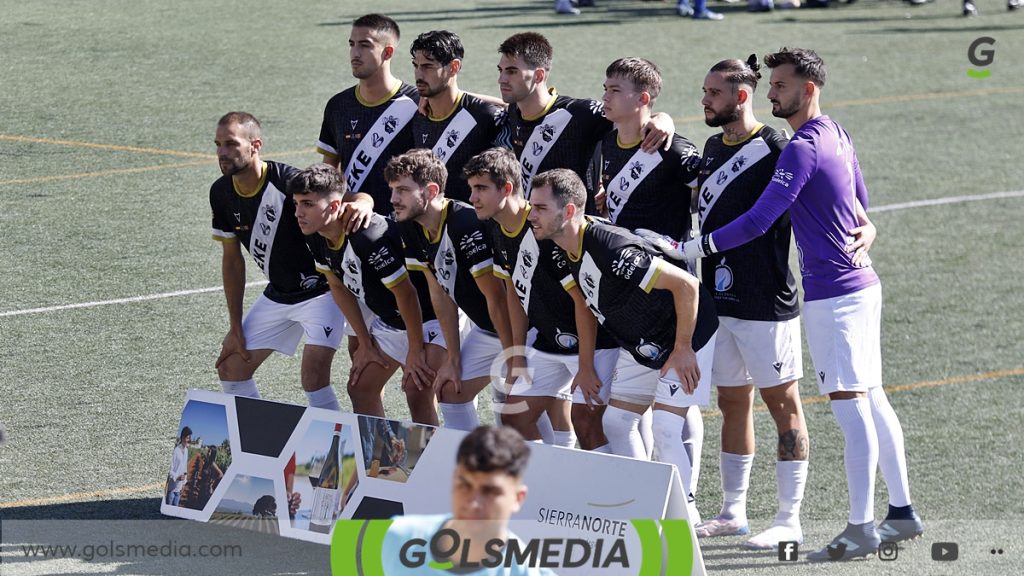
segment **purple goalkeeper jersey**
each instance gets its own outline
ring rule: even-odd
[[[751,209],[735,220],[711,234],[716,251],[724,251],[746,243],[765,233],[785,211],[789,210],[798,252],[806,301],[825,299],[855,292],[880,282],[871,266],[857,267],[852,263],[852,253],[845,252],[845,246],[854,240],[847,232],[859,225],[856,213],[857,200],[867,210],[868,196],[851,139],[846,131],[828,116],[823,115],[808,121],[799,128],[781,154],[771,182]]]

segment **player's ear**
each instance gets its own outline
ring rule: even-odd
[[[746,104],[750,97],[750,92],[744,87],[739,87],[737,95],[737,104]]]
[[[642,91],[639,96],[641,105],[646,106],[651,104],[652,100],[650,93],[646,91]]]
[[[521,483],[517,491],[516,496],[517,512],[519,507],[521,507],[527,496],[528,488],[526,484]]]
[[[457,58],[452,60],[449,65],[451,70],[451,74],[457,74],[461,69],[462,61]]]
[[[501,189],[503,196],[510,196],[513,192],[515,188],[513,182],[509,181],[506,181]]]
[[[393,57],[395,49],[394,45],[386,45],[384,48],[382,53],[384,60],[389,60]]]
[[[262,145],[262,141],[260,138],[256,138],[250,141],[251,145],[254,151],[257,152],[261,149]]]
[[[804,87],[805,94],[808,98],[813,97],[816,87],[813,81],[807,80]]]
[[[534,70],[534,80],[536,83],[545,82],[548,72],[544,68],[540,67]]]
[[[432,200],[438,196],[441,192],[440,188],[438,184],[433,182],[428,182],[426,186],[427,193],[427,197],[428,201]]]

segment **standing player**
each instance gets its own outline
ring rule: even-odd
[[[792,228],[788,213],[781,215],[764,236],[744,245],[702,259],[703,282],[713,296],[720,321],[711,383],[718,387],[718,403],[723,416],[721,436],[720,470],[724,502],[719,515],[697,527],[698,537],[747,534],[746,495],[755,448],[753,424],[753,390],[756,385],[775,422],[778,434],[776,472],[780,508],[771,527],[745,543],[755,549],[775,549],[780,541],[803,541],[799,513],[807,474],[809,441],[799,395],[798,381],[803,377],[798,303],[795,280],[788,264]],[[776,162],[787,140],[781,133],[755,120],[752,99],[760,76],[756,54],[745,62],[737,59],[718,62],[705,77],[703,103],[706,123],[723,131],[707,140],[700,176],[699,213],[701,233],[709,234],[748,210],[770,182]]]
[[[468,204],[444,198],[444,191],[448,174],[444,165],[431,151],[420,149],[392,158],[385,168],[385,177],[392,189],[392,202],[405,244],[406,262],[408,268],[422,270],[429,284],[431,300],[447,345],[448,359],[438,370],[434,385],[439,394],[441,410],[447,427],[470,431],[479,424],[476,409],[476,397],[490,382],[490,369],[496,357],[513,346],[504,285],[492,272],[493,259],[490,241],[481,222]],[[460,335],[460,308],[474,324],[464,339]]]
[[[486,221],[494,251],[495,274],[505,281],[514,342],[518,347],[526,344],[527,328],[536,334],[529,346],[527,363],[533,382],[517,380],[510,391],[508,406],[526,406],[527,410],[513,414],[507,412],[502,416],[503,423],[514,426],[530,440],[538,438],[537,421],[546,411],[555,430],[555,444],[572,447],[576,442],[566,412],[569,408],[568,397],[572,393],[571,421],[578,433],[581,448],[609,452],[601,423],[618,354],[615,344],[607,334],[600,331],[563,259],[557,259],[559,252],[552,242],[539,242],[527,220],[532,208],[523,195],[518,161],[510,150],[495,147],[469,160],[464,170],[472,191],[471,200],[479,218]]]
[[[411,121],[416,113],[419,96],[414,88],[395,78],[390,71],[391,61],[399,42],[400,30],[395,20],[380,14],[369,14],[354,20],[350,34],[349,43],[352,74],[359,80],[358,84],[337,94],[329,100],[325,108],[317,149],[323,156],[324,162],[343,171],[349,191],[368,193],[373,198],[375,211],[385,216],[391,212],[390,191],[383,177],[383,167],[390,158],[413,148]]]
[[[773,116],[785,118],[796,132],[780,156],[771,182],[751,209],[733,221],[684,245],[683,254],[688,257],[703,257],[740,246],[768,232],[788,208],[799,253],[805,296],[804,313],[810,350],[818,378],[819,390],[830,397],[832,410],[845,437],[845,463],[851,509],[847,528],[825,548],[807,556],[812,561],[861,557],[876,552],[881,538],[894,542],[917,537],[923,532],[923,525],[911,505],[902,427],[882,388],[880,340],[881,286],[865,252],[875,233],[865,213],[869,198],[850,135],[819,109],[819,97],[826,78],[825,64],[814,51],[799,48],[770,54],[764,60],[772,72],[768,97],[773,105]],[[880,466],[889,491],[889,514],[876,530],[873,520],[875,467]]]
[[[212,232],[223,248],[222,273],[230,325],[216,364],[222,388],[225,393],[260,398],[253,376],[257,369],[274,350],[292,356],[304,334],[306,339],[302,355],[301,382],[311,406],[335,410],[341,409],[330,383],[330,367],[346,321],[327,293],[328,287],[323,276],[317,272],[295,219],[293,198],[286,192],[286,182],[297,170],[291,166],[261,159],[261,125],[255,117],[245,112],[229,112],[218,121],[215,143],[222,176],[211,186]],[[241,249],[243,244],[270,283],[243,319],[242,311],[245,287],[245,264]],[[359,202],[363,207],[353,223],[361,226],[370,211],[367,202]],[[343,222],[353,215],[347,212],[339,215]]]
[[[353,355],[348,391],[355,413],[383,417],[382,389],[400,363],[403,368],[403,386],[413,421],[436,426],[438,422],[432,387],[435,369],[444,358],[444,341],[429,301],[426,287],[416,287],[405,267],[398,223],[373,213],[368,228],[347,235],[338,217],[345,211],[345,181],[335,169],[325,164],[315,164],[296,174],[288,183],[289,192],[296,198],[296,217],[319,269],[324,272],[337,305],[347,316],[359,343]],[[376,316],[369,327],[360,310],[360,302]]]
[[[584,217],[585,188],[576,174],[563,168],[543,173],[536,178],[530,220],[538,239],[552,239],[562,250],[593,314],[626,353],[620,354],[604,420],[605,429],[614,453],[644,458],[638,427],[641,414],[654,402],[655,447],[660,460],[677,466],[684,488],[691,485],[691,463],[681,439],[685,417],[689,408],[709,403],[709,380],[717,321],[711,300],[694,276],[651,253],[656,250],[641,238],[622,228]],[[690,493],[690,518],[699,518]]]
[[[575,171],[588,185],[587,212],[596,214],[595,191],[588,174],[595,151],[603,138],[613,129],[612,123],[604,117],[600,101],[560,96],[547,82],[552,62],[553,50],[547,39],[538,33],[528,32],[512,35],[499,46],[499,88],[503,101],[509,104],[508,117],[513,149],[520,160],[525,197],[530,198],[533,177],[540,172],[555,168],[566,168]],[[656,150],[674,131],[674,124],[668,114],[658,113],[647,128],[642,148],[649,151]]]
[[[412,61],[418,94],[425,102],[425,114],[416,114],[411,123],[416,147],[430,149],[445,165],[449,174],[459,175],[467,160],[486,149],[499,144],[499,134],[505,125],[505,112],[503,108],[459,89],[457,81],[465,51],[459,37],[450,31],[431,31],[419,35],[411,45]],[[470,191],[467,183],[460,177],[449,178],[442,196],[467,203]]]

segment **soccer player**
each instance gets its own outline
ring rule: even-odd
[[[438,391],[445,426],[468,431],[477,428],[476,397],[490,382],[490,369],[496,357],[513,346],[504,284],[492,273],[493,261],[490,239],[471,206],[459,201],[446,199],[444,194],[448,173],[444,164],[429,150],[420,149],[392,158],[385,167],[385,177],[392,189],[391,199],[404,242],[407,268],[424,272],[429,285],[431,300],[447,345],[447,360],[437,372],[433,387]],[[473,323],[464,340],[460,335],[460,308]]]
[[[423,33],[412,42],[411,49],[416,89],[425,103],[426,114],[416,114],[411,123],[416,148],[429,148],[445,165],[449,174],[453,174],[442,193],[447,199],[468,202],[469,188],[465,180],[458,176],[467,160],[486,149],[499,144],[499,135],[506,125],[504,108],[477,96],[460,90],[457,82],[464,55],[464,49],[460,39],[455,33],[443,30]]]
[[[527,495],[527,486],[522,482],[530,452],[521,435],[512,428],[480,426],[464,437],[458,448],[452,488],[452,510],[450,514],[396,516],[386,532],[382,547],[383,573],[393,576],[403,575],[469,573],[482,575],[527,576],[546,576],[555,574],[549,569],[524,566],[514,563],[508,567],[480,568],[481,561],[493,557],[484,546],[491,540],[515,540],[517,536],[507,529],[511,516],[520,510]],[[411,568],[402,564],[400,551],[408,547],[409,542],[419,538],[426,544],[437,538],[441,545],[452,546],[451,537],[439,533],[443,530],[454,531],[467,550],[459,549],[458,554],[445,558],[436,557],[430,546],[426,545],[421,549],[429,555],[421,567]],[[430,566],[451,561],[453,567],[444,570]]]
[[[296,199],[296,217],[318,268],[326,274],[334,300],[347,317],[359,344],[353,354],[351,370],[347,388],[355,413],[384,417],[384,409],[381,399],[384,386],[400,363],[403,368],[403,387],[413,421],[436,426],[438,422],[432,385],[435,369],[444,358],[444,339],[430,305],[427,288],[414,286],[414,278],[405,267],[401,239],[397,223],[374,213],[367,228],[347,234],[339,219],[345,208],[345,181],[335,168],[325,164],[315,164],[297,173],[289,182],[288,190]],[[360,308],[360,303],[376,316],[368,327]]]
[[[286,191],[286,182],[298,170],[285,164],[261,160],[260,151],[263,144],[259,120],[247,112],[229,112],[218,121],[215,142],[222,176],[210,188],[213,238],[222,244],[222,273],[230,327],[223,341],[216,367],[223,391],[230,394],[260,398],[253,374],[273,351],[293,356],[300,341],[305,334],[301,370],[301,383],[311,406],[335,410],[341,409],[330,383],[330,367],[346,321],[327,293],[327,281],[316,270],[294,216],[294,200]],[[245,286],[245,264],[240,245],[245,247],[269,283],[247,314],[242,314]],[[363,201],[346,204],[347,210],[340,215],[340,225],[361,226],[371,210],[364,194]]]
[[[918,537],[924,527],[911,504],[902,428],[882,388],[880,340],[881,286],[865,252],[875,234],[867,217],[868,195],[850,135],[820,110],[819,98],[826,79],[826,65],[812,49],[783,49],[764,58],[772,73],[768,95],[775,116],[786,119],[795,132],[779,159],[770,183],[751,208],[731,222],[683,245],[684,257],[704,257],[738,247],[772,230],[772,226],[788,209],[799,253],[804,291],[804,314],[809,346],[821,393],[829,396],[832,410],[845,437],[845,463],[850,503],[849,525],[825,548],[807,555],[813,561],[862,557],[876,552],[881,538],[893,542]],[[880,467],[889,491],[889,513],[876,530],[874,523],[874,487],[876,467]]]
[[[717,320],[711,298],[693,275],[653,254],[657,250],[643,239],[622,228],[584,217],[585,186],[574,172],[558,168],[536,176],[529,220],[538,239],[552,239],[562,251],[591,311],[622,348],[603,423],[614,453],[640,458],[646,456],[637,431],[640,418],[653,401],[655,445],[660,460],[677,466],[684,488],[691,487],[691,463],[681,438],[687,411],[709,403],[710,374]],[[691,492],[688,499],[690,518],[695,521],[698,517]]]
[[[548,413],[555,432],[555,444],[570,447],[575,446],[574,427],[582,449],[609,452],[608,443],[601,424],[618,355],[616,344],[606,332],[600,331],[569,271],[567,263],[552,242],[539,241],[527,220],[532,208],[523,195],[519,162],[509,149],[493,148],[471,159],[463,169],[472,190],[471,199],[478,218],[486,221],[493,247],[495,263],[494,273],[505,281],[514,343],[518,346],[529,344],[527,366],[532,382],[517,379],[510,391],[506,406],[525,406],[527,410],[514,413],[507,411],[502,415],[502,423],[516,427],[527,439],[536,440],[540,434],[536,424],[542,413]],[[526,341],[527,330],[536,335],[531,342]]]
[[[398,46],[400,31],[395,20],[380,14],[368,14],[353,21],[349,39],[350,61],[353,76],[358,79],[358,84],[335,95],[326,103],[317,149],[323,156],[324,162],[343,171],[350,191],[367,193],[372,197],[375,211],[386,216],[391,212],[390,191],[383,177],[383,167],[390,158],[413,148],[411,121],[416,113],[419,96],[417,90],[392,76],[391,61]]]
[[[509,104],[508,119],[513,149],[520,160],[526,200],[530,198],[533,177],[540,172],[554,168],[567,168],[576,172],[587,184],[588,194],[587,211],[592,214],[597,213],[596,190],[588,175],[595,150],[614,126],[604,116],[600,102],[587,99],[576,99],[560,95],[548,83],[554,51],[547,39],[539,33],[527,32],[510,36],[499,47],[500,59],[498,64],[500,93],[504,102]],[[675,130],[670,115],[659,113],[649,123],[642,146],[644,150],[653,151],[662,145]]]
[[[776,473],[780,508],[771,527],[747,541],[746,546],[758,549],[775,549],[780,541],[803,541],[799,515],[807,473],[809,442],[797,385],[803,375],[797,288],[788,261],[792,228],[788,212],[781,214],[765,235],[747,244],[701,259],[703,282],[713,296],[720,321],[711,380],[718,390],[718,404],[722,414],[720,470],[724,502],[720,513],[696,528],[699,537],[747,534],[746,495],[755,448],[753,424],[753,390],[756,385],[775,422],[778,434]],[[698,210],[701,233],[707,234],[732,221],[751,207],[771,180],[779,156],[787,141],[785,136],[755,119],[752,100],[760,74],[756,54],[746,60],[723,60],[712,67],[704,79],[702,104],[706,123],[723,131],[707,140],[699,180]]]

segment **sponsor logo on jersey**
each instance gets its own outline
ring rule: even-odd
[[[432,152],[444,163],[448,154],[446,150],[439,146]]]
[[[601,102],[594,100],[589,101],[591,113],[598,114],[604,116],[603,105]]]
[[[371,135],[372,137],[372,144],[374,148],[378,148],[382,145],[384,141],[384,137],[375,132]]]
[[[262,222],[261,221],[260,226],[261,231],[264,236],[268,236],[272,230],[272,227],[267,223]]]
[[[460,249],[467,257],[471,257],[475,255],[486,248],[486,246],[483,242],[483,235],[481,231],[477,230],[463,237],[459,244]]]
[[[630,177],[635,180],[639,178],[642,174],[644,170],[644,166],[641,162],[637,161],[632,164],[630,168]]]
[[[776,372],[781,375],[781,372],[782,362],[777,361],[772,364],[772,365]]]
[[[642,357],[652,360],[659,358],[663,352],[662,348],[653,342],[646,342],[642,337],[639,344],[635,348],[636,352]]]
[[[387,247],[382,247],[370,255],[368,259],[369,263],[373,266],[375,270],[380,271],[385,267],[393,263],[396,260]]]
[[[590,273],[584,272],[581,278],[586,291],[588,291],[588,295],[592,295],[594,290],[596,286],[596,282]]]
[[[825,373],[824,371],[820,371],[818,374],[822,382],[823,384],[825,380]]]
[[[720,264],[715,269],[715,278],[714,287],[717,292],[723,292],[727,291],[733,286],[734,276],[732,269],[726,264],[725,258],[723,258]]]
[[[713,156],[709,156],[705,158],[704,161],[705,166],[709,166],[712,162],[714,159],[714,157]]]
[[[386,133],[392,134],[395,130],[399,121],[398,118],[392,115],[388,115],[385,119],[384,125],[383,126]]]
[[[570,350],[577,348],[579,340],[577,336],[574,334],[562,331],[556,327],[556,331],[555,340],[557,345],[563,349]]]
[[[625,279],[630,279],[644,259],[644,252],[633,248],[625,248],[619,255],[617,259],[613,262],[611,267],[612,271],[615,275]]]
[[[319,284],[320,279],[319,275],[306,275],[300,272],[300,280],[299,284],[302,289],[306,290],[314,288]]]
[[[532,147],[533,149],[533,154],[538,155],[544,150],[544,146],[537,142],[534,142]]]
[[[433,342],[437,336],[437,332],[432,330],[428,332],[428,342]]]
[[[429,133],[421,133],[421,143],[426,144],[429,138]]]
[[[549,124],[545,124],[541,126],[541,136],[544,142],[548,143],[552,142],[555,132],[555,127]]]
[[[774,172],[772,179],[772,181],[781,185],[788,188],[790,183],[794,179],[794,174],[785,170],[784,168],[777,168]]]
[[[739,155],[733,162],[731,166],[731,171],[735,173],[739,172],[741,168],[745,165],[747,160],[745,156]]]

